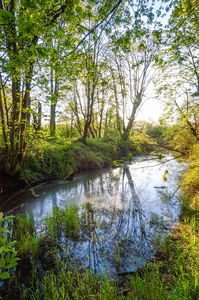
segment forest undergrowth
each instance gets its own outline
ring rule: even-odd
[[[51,136],[49,130],[45,129],[36,134],[30,130],[27,136],[27,144],[26,153],[24,157],[23,164],[17,164],[15,170],[11,170],[9,163],[5,163],[3,167],[4,171],[13,175],[15,174],[23,180],[30,182],[36,182],[53,178],[53,179],[58,178],[64,179],[70,174],[85,170],[99,169],[111,165],[113,161],[121,160],[119,161],[127,160],[135,154],[140,154],[147,153],[153,149],[154,143],[146,134],[139,134],[137,133],[127,141],[125,141],[115,132],[102,138],[87,138],[86,143],[83,143],[82,138],[78,136],[71,137],[67,137],[64,128],[60,127],[60,128],[55,135]]]

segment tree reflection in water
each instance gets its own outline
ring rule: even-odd
[[[82,268],[86,268],[96,273],[106,270],[111,275],[121,272],[131,271],[143,265],[147,259],[153,257],[153,238],[159,235],[162,237],[168,232],[168,227],[178,218],[179,206],[174,194],[177,189],[177,173],[180,169],[179,164],[175,161],[159,165],[156,159],[143,162],[142,157],[139,161],[135,161],[130,165],[125,165],[120,168],[112,170],[102,170],[95,173],[90,172],[80,175],[74,181],[55,184],[51,188],[48,186],[44,187],[37,192],[40,196],[35,201],[30,200],[26,201],[26,205],[23,209],[27,211],[31,210],[38,224],[47,215],[51,215],[53,206],[63,207],[71,203],[80,207],[79,213],[81,217],[80,235],[80,239],[63,239],[61,247],[65,250],[61,255],[71,261],[72,265]],[[161,177],[168,168],[167,182],[165,183]]]
[[[153,228],[149,226],[149,222],[143,208],[135,189],[135,185],[128,167],[126,164],[123,169],[120,196],[120,208],[116,207],[117,201],[108,207],[100,207],[94,202],[87,202],[84,213],[86,214],[85,223],[81,233],[82,241],[70,241],[70,253],[74,263],[80,267],[83,265],[92,270],[92,272],[96,273],[106,269],[111,274],[117,273],[123,271],[131,271],[140,266],[145,262],[145,260],[151,257],[153,252],[153,247],[152,240],[154,236],[154,232]],[[84,187],[84,191],[87,197],[94,187],[92,187],[88,180]],[[99,189],[103,190],[103,181],[101,176]]]

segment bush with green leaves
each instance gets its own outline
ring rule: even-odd
[[[3,222],[6,222],[7,224],[11,221],[12,217],[12,216],[7,217],[3,218],[3,213],[0,213],[0,278],[2,279],[6,279],[10,278],[10,272],[12,268],[16,266],[19,259],[17,256],[17,251],[13,248],[16,243],[16,241],[10,241],[9,238],[10,232],[8,228],[4,226],[3,227]]]
[[[94,139],[88,138],[85,145],[79,138],[68,138],[58,135],[51,137],[47,134],[41,132],[39,136],[33,135],[31,141],[27,145],[27,150],[23,165],[20,168],[21,178],[31,181],[35,181],[47,178],[64,178],[71,172],[75,172],[83,170],[98,169],[110,164],[116,155],[116,150],[114,146],[103,138],[99,139],[99,138]]]
[[[184,194],[185,196],[191,198],[193,201],[195,198],[199,198],[199,174],[199,144],[194,144],[193,147],[192,152],[189,158],[191,161],[191,162],[188,167],[188,171],[184,174],[184,179],[181,184],[182,190],[183,188]]]

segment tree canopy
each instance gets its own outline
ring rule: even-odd
[[[106,136],[112,129],[125,140],[128,138],[133,127],[137,113],[147,95],[153,81],[158,82],[159,98],[164,98],[168,112],[173,117],[175,113],[181,123],[188,127],[197,140],[199,124],[198,116],[199,76],[198,43],[198,16],[199,6],[196,0],[164,1],[162,6],[158,7],[158,1],[123,1],[119,0],[97,1],[64,0],[54,1],[42,1],[38,0],[28,1],[0,0],[0,7],[0,108],[2,141],[1,146],[3,150],[7,168],[15,172],[23,163],[26,150],[26,137],[27,129],[38,132],[41,128],[44,116],[49,113],[49,126],[51,135],[55,134],[57,119],[57,111],[62,110],[62,118],[68,119],[67,126],[77,131],[86,143],[87,136],[98,137]],[[160,20],[169,12],[169,23],[164,27]]]

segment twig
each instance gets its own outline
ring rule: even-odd
[[[30,187],[30,189],[29,189],[34,197],[38,197],[40,195],[36,195],[34,189]],[[28,186],[29,185],[30,185],[27,179],[24,179],[24,180]]]
[[[182,157],[182,155],[179,156],[175,157],[174,157],[168,160],[164,161],[152,166],[145,166],[136,168],[134,169],[138,169],[150,167],[155,167],[161,165],[162,165],[168,162],[176,159]],[[142,162],[142,160],[139,161]],[[137,162],[139,162],[138,160]]]
[[[30,187],[33,182],[34,184],[34,181],[33,181],[29,184],[28,185],[28,186],[18,192],[10,197],[10,199],[9,197],[6,201],[0,208],[1,210],[8,202],[9,201],[13,198],[26,190]],[[39,180],[44,177],[48,175],[53,172],[53,170],[49,172],[45,175],[40,176],[38,180]]]
[[[38,185],[34,186],[34,189],[44,185],[48,183],[49,182],[46,182],[42,183]],[[29,190],[31,190],[30,188]]]

